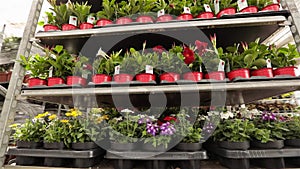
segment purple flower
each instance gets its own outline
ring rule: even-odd
[[[203,127],[203,132],[210,133],[212,132],[214,128],[214,124],[210,122],[208,123],[206,123],[208,124]]]
[[[157,124],[149,123],[148,122],[146,127],[147,133],[148,133],[152,135],[153,135],[154,137],[159,130],[159,128]]]
[[[159,133],[162,135],[173,135],[176,131],[176,130],[173,124],[169,123],[171,122],[165,122],[167,123],[163,123],[160,127],[161,132]]]

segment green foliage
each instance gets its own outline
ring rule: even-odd
[[[163,147],[167,149],[170,142],[172,138],[170,136],[162,135],[155,136],[151,136],[147,133],[145,132],[147,131],[143,131],[143,137],[146,137],[144,138],[143,139],[145,144],[149,143],[153,144],[151,145],[156,148],[157,147],[161,145],[163,145]],[[148,137],[146,136],[144,135],[148,135]]]
[[[15,131],[12,135],[15,141],[31,141],[38,142],[42,141],[44,130],[44,122],[37,119],[26,119],[24,123],[22,124],[15,124],[10,127]]]
[[[284,132],[283,135],[286,139],[299,139],[300,137],[300,117],[298,116],[294,116],[290,117],[285,121],[286,127],[289,131]]]
[[[178,122],[179,123],[175,123],[176,133],[178,133],[179,136],[183,138],[181,142],[186,143],[196,143],[200,142],[202,129],[199,126],[191,124],[191,122],[187,119],[188,115],[182,112],[176,115]]]
[[[123,50],[121,50],[117,52],[113,52],[109,57],[107,54],[103,53],[104,54],[98,57],[93,63],[93,68],[95,73],[98,74],[104,74],[112,76],[114,73],[115,66],[120,65],[120,64],[122,61],[122,57],[120,55],[122,51]]]
[[[223,49],[221,48],[217,49],[219,50],[218,54],[213,50],[207,49],[205,53],[202,55],[203,69],[204,72],[213,72],[218,70],[218,66],[220,62],[220,56],[223,56]]]
[[[250,121],[247,119],[227,119],[219,123],[213,135],[214,139],[214,140],[221,141],[241,142],[247,141],[251,140],[250,136],[252,135],[255,130],[255,127],[252,121]]]
[[[136,0],[134,0],[124,1],[124,0],[119,3],[115,4],[116,14],[117,12],[117,17],[131,16],[138,13],[140,9],[140,7],[138,3],[140,1]]]
[[[116,18],[116,13],[115,2],[116,4],[115,0],[103,0],[102,3],[102,5],[103,9],[96,13],[98,19],[102,19],[102,18],[106,19],[113,20]]]
[[[256,129],[253,134],[252,137],[256,139],[257,141],[258,139],[261,143],[265,143],[270,142],[275,140],[271,138],[271,131],[267,129]]]
[[[83,23],[87,21],[87,17],[90,15],[90,11],[91,7],[90,5],[87,5],[87,2],[83,3],[83,1],[81,4],[77,2],[76,3],[71,5],[71,9],[72,13],[74,13],[76,17],[77,15],[78,21],[79,24]]]
[[[72,70],[72,74],[76,76],[81,76],[91,74],[91,71],[87,69],[86,68],[89,62],[89,59],[86,57],[81,55],[79,56],[78,56],[76,60],[74,61],[76,62],[73,62]]]
[[[184,62],[183,63],[184,57],[182,53],[182,47],[179,46],[175,46],[168,51],[170,52],[162,52],[160,62],[158,65],[158,69],[163,70],[161,71],[167,72],[182,73],[183,68],[186,66]]]
[[[48,124],[46,128],[43,136],[44,140],[44,142],[48,143],[63,142],[64,142],[64,144],[68,146],[69,145],[67,141],[67,140],[69,133],[69,122],[65,120],[55,119]]]
[[[273,4],[273,0],[249,0],[247,1],[249,6],[256,6],[260,9],[261,9],[266,6],[272,4]]]
[[[55,13],[54,20],[57,25],[61,26],[63,24],[68,23],[69,19],[69,18],[73,13],[69,6],[67,4],[63,4],[61,3],[60,5],[56,5],[56,0],[50,0],[50,3],[52,6],[53,7],[49,9],[51,10]]]
[[[45,57],[38,54],[37,54],[33,56],[32,55],[27,58],[23,55],[20,56],[20,60],[19,61],[21,65],[26,69],[24,70],[30,71],[30,76],[34,78],[38,78],[45,79],[48,77],[49,73],[49,69],[51,66],[49,62],[49,56]]]
[[[278,68],[283,67],[294,66],[296,63],[295,58],[299,58],[300,56],[299,51],[298,53],[297,49],[295,45],[288,44],[288,47],[284,47],[276,48],[273,46],[271,50],[271,61],[273,66]]]

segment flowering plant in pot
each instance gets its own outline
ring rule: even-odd
[[[41,26],[43,26],[45,32],[49,31],[53,31],[60,30],[60,27],[58,26],[61,26],[56,23],[55,17],[52,12],[45,12],[46,16],[45,21],[40,21],[38,24]]]
[[[251,146],[261,148],[276,148],[278,149],[283,147],[284,145],[283,140],[285,139],[283,133],[289,131],[286,127],[285,122],[283,117],[274,113],[264,112],[259,116],[253,119],[256,128],[252,135],[253,141],[251,142]]]
[[[102,7],[104,8],[96,13],[97,19],[96,25],[99,26],[103,26],[108,25],[113,23],[113,21],[116,17],[116,12],[115,5],[116,1],[114,0],[103,0],[102,3]]]
[[[35,55],[31,55],[27,58],[23,55],[20,56],[20,60],[19,61],[20,63],[25,69],[26,70],[30,72],[30,78],[28,81],[28,86],[31,87],[35,86],[46,85],[47,83],[47,81],[46,80],[49,74],[49,70],[51,66],[48,61],[49,57],[39,56],[41,55],[37,54]]]
[[[91,71],[92,67],[89,63],[88,64],[89,60],[87,57],[80,55],[81,56],[76,56],[78,57],[74,59],[72,69],[72,76],[68,76],[67,79],[67,85],[78,85],[85,86],[87,83],[87,79],[89,74],[91,74]]]
[[[215,4],[217,5],[218,3],[220,11],[215,11],[216,7],[214,2],[212,0],[211,2],[211,6],[215,7],[213,8],[215,9],[213,9],[218,19],[219,18],[223,16],[221,15],[233,15],[237,12],[236,11],[237,2],[235,2],[232,0],[220,0],[222,1],[216,0],[216,2],[219,2]]]
[[[220,122],[214,132],[213,136],[214,140],[219,142],[219,146],[226,149],[239,149],[244,150],[249,149],[250,145],[249,141],[251,140],[251,136],[255,129],[253,122],[247,119],[242,119],[235,118],[231,119],[225,119]]]
[[[194,16],[192,16],[197,14],[195,13],[198,13],[203,10],[203,7],[201,6],[201,2],[197,1],[188,0],[182,1],[172,0],[170,1],[169,2],[169,7],[168,5],[169,11],[169,13],[173,15],[177,16],[177,20],[189,20],[193,19]]]
[[[58,5],[56,4],[56,0],[51,0],[50,3],[52,7],[52,8],[49,9],[51,10],[55,13],[54,18],[55,23],[60,26],[62,30],[68,30],[77,29],[77,27],[76,25],[68,24],[68,22],[70,18],[73,14],[71,7],[72,5],[68,3],[66,4],[60,3],[62,4]]]
[[[135,144],[140,136],[140,130],[138,122],[139,117],[134,115],[132,115],[133,111],[127,111],[123,112],[124,116],[114,117],[116,118],[111,119],[108,121],[109,127],[109,135],[111,142],[111,149],[122,151],[132,150],[135,149]]]
[[[156,18],[156,22],[167,22],[173,20],[173,16],[170,13],[171,9],[172,9],[169,5],[165,0],[158,0],[155,2],[155,6],[152,10],[152,12],[157,12],[158,17]]]
[[[14,132],[13,132],[12,136],[17,145],[18,148],[37,148],[42,147],[43,136],[44,130],[46,123],[44,119],[44,118],[50,113],[47,112],[39,114],[38,115],[31,119],[26,119],[24,123],[21,124],[17,123],[13,124],[10,126]]]
[[[264,11],[270,11],[268,10],[274,11],[272,10],[278,11],[279,9],[279,4],[274,4],[274,1],[272,0],[249,0],[247,1],[249,6],[254,6],[258,7],[259,10]]]
[[[139,65],[135,64],[138,61],[131,55],[130,51],[127,51],[124,55],[120,64],[119,71],[120,72],[115,72],[113,77],[114,81],[123,83],[124,82],[128,82],[132,81],[135,75],[139,73],[138,70]]]
[[[211,8],[211,0],[203,0],[201,1],[194,1],[195,4],[192,8],[191,6],[192,15],[193,13],[194,17],[199,18],[206,18],[204,19],[212,18],[214,17],[214,13],[212,11],[206,10],[210,8]],[[206,6],[204,5],[208,5],[208,7]]]
[[[274,73],[274,76],[279,75],[284,75],[295,76],[295,68],[297,67],[293,66],[296,64],[295,58],[299,58],[300,56],[299,52],[297,50],[296,46],[294,45],[289,44],[288,47],[283,47],[277,48],[273,46],[272,45],[271,52],[271,61],[272,65],[276,68],[273,73]]]
[[[290,116],[285,120],[286,127],[289,131],[284,132],[283,135],[284,136],[286,140],[285,140],[284,144],[289,146],[300,147],[300,116],[299,118],[298,114],[294,114]]]
[[[57,45],[52,49],[50,50],[45,48],[46,56],[48,56],[48,61],[51,66],[49,72],[49,76],[47,79],[48,86],[51,86],[65,84],[66,78],[67,76],[71,76],[72,74],[72,69],[74,61],[75,58],[64,49],[63,50],[63,46],[59,45]]]
[[[118,3],[115,4],[115,7],[117,15],[116,24],[127,24],[133,22],[132,17],[131,19],[132,15],[139,13],[140,7],[138,4],[138,0],[130,0],[128,1],[122,1]]]
[[[94,27],[94,23],[91,23],[87,22],[88,17],[90,14],[91,5],[87,5],[87,2],[83,3],[83,1],[81,4],[77,2],[71,5],[71,10],[73,14],[77,17],[78,24],[80,29],[90,29]]]
[[[135,19],[136,22],[145,23],[152,23],[154,22],[154,18],[153,13],[151,13],[153,10],[155,6],[155,4],[157,0],[138,0],[139,10],[139,11]]]
[[[93,83],[101,83],[109,81],[113,80],[112,79],[111,77],[113,76],[114,72],[115,66],[120,65],[121,61],[122,60],[120,55],[122,51],[121,49],[120,51],[116,52],[111,53],[113,54],[108,55],[104,52],[100,52],[97,56],[98,57],[93,63],[93,69],[95,74],[93,75],[92,79]]]

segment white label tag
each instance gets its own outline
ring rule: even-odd
[[[299,76],[300,75],[300,71],[299,66],[294,68],[295,76]]]
[[[220,60],[218,67],[218,71],[224,71],[225,63],[223,60]]]
[[[75,16],[70,16],[69,19],[69,24],[71,24],[75,26],[77,26],[77,17]]]
[[[163,8],[161,11],[160,9],[157,13],[157,17],[159,17],[165,15],[165,10]]]
[[[202,72],[202,66],[200,64],[199,68],[199,72]]]
[[[237,3],[238,3],[238,7],[239,11],[247,7],[248,7],[248,5],[247,0],[238,0]]]
[[[120,74],[120,65],[116,66],[115,67],[115,72],[114,73],[115,75]]]
[[[88,78],[88,74],[87,73],[83,73],[82,75],[82,79],[83,78],[87,79]]]
[[[206,12],[212,12],[212,10],[209,4],[204,4],[204,8]]]
[[[274,5],[275,4],[278,4],[278,0],[273,0]]]
[[[56,59],[56,55],[52,54],[49,55],[54,59]]]
[[[241,108],[245,109],[243,108],[246,108],[245,104],[243,104],[242,103]]]
[[[218,13],[219,13],[220,10],[219,5],[219,1],[221,0],[214,0],[214,7],[216,15]]]
[[[52,65],[49,69],[49,77],[52,77],[53,75],[53,67]]]
[[[271,61],[272,60],[268,59],[266,60],[267,68],[272,68]]]
[[[94,23],[95,21],[95,17],[91,15],[89,15],[87,19],[87,23],[95,24]]]
[[[191,14],[190,8],[188,7],[184,7],[184,13],[187,14]]]
[[[146,70],[145,72],[151,74],[153,74],[153,67],[150,65],[146,65],[145,71]]]

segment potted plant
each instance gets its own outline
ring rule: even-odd
[[[52,49],[51,50],[47,49],[45,50],[46,54],[49,58],[48,59],[49,64],[51,65],[50,69],[51,73],[49,72],[49,76],[47,79],[48,84],[46,85],[51,86],[65,84],[66,78],[68,76],[72,75],[72,68],[74,60],[74,57],[67,52],[61,45],[57,45]],[[51,74],[51,78],[50,75],[50,73]]]
[[[83,3],[83,1],[81,4],[77,2],[76,3],[71,5],[71,10],[73,14],[77,17],[78,24],[80,29],[90,29],[94,27],[94,23],[91,23],[87,22],[88,17],[90,14],[90,12],[91,6],[87,5],[87,2]]]
[[[67,3],[67,4],[60,3],[62,4],[58,5],[56,4],[56,0],[51,0],[50,3],[53,8],[50,8],[55,14],[54,20],[56,24],[60,26],[62,30],[70,30],[77,29],[77,26],[72,24],[70,24],[68,23],[70,18],[70,15],[71,17],[73,13],[71,9],[71,4]]]
[[[103,26],[108,25],[113,23],[112,20],[113,20],[117,17],[115,16],[116,12],[115,5],[116,1],[114,0],[103,0],[102,3],[102,7],[104,8],[96,13],[98,19],[96,23],[97,26]]]
[[[273,46],[271,50],[271,61],[272,65],[276,68],[273,72],[274,76],[279,75],[284,75],[295,76],[295,71],[296,67],[294,66],[296,63],[295,58],[299,58],[300,55],[295,45],[293,45],[289,44],[288,47],[284,47],[276,48]]]
[[[289,131],[284,132],[283,135],[286,140],[285,139],[284,144],[287,146],[300,147],[300,117],[296,114],[295,114],[290,117],[286,117],[288,118],[285,120],[286,127]]]
[[[214,140],[219,142],[219,146],[226,149],[246,150],[250,147],[250,143],[249,142],[251,138],[251,136],[255,129],[253,122],[247,119],[242,119],[235,118],[231,119],[225,119],[220,122],[213,134]]]
[[[249,0],[247,1],[249,6],[256,6],[259,10],[264,11],[278,11],[280,6],[278,6],[280,5],[273,2],[275,1],[271,0],[258,0],[260,1],[254,0]]]
[[[122,83],[125,82],[129,82],[133,80],[134,76],[138,73],[138,69],[136,68],[140,67],[136,64],[134,64],[138,61],[131,55],[130,51],[128,51],[125,53],[119,68],[120,68],[118,73],[115,72],[114,76],[113,77],[114,81]]]
[[[60,29],[56,22],[55,17],[52,12],[45,12],[46,16],[46,17],[45,21],[41,22],[39,22],[39,25],[43,26],[45,32],[50,31],[55,31],[60,30]]]
[[[31,55],[27,58],[23,55],[20,56],[20,64],[26,69],[24,70],[30,71],[30,79],[28,79],[28,86],[31,87],[36,86],[47,85],[47,81],[45,80],[48,76],[49,74],[49,70],[51,66],[48,61],[48,57],[43,57],[38,54],[34,55]]]
[[[239,12],[244,13],[257,13],[259,11],[258,4],[259,3],[262,1],[252,0],[247,0],[247,7],[245,7],[241,9],[239,9]]]
[[[87,83],[87,78],[88,76],[91,72],[92,66],[88,64],[89,59],[87,57],[80,55],[81,56],[76,56],[78,57],[74,59],[72,69],[72,76],[68,76],[67,79],[67,85],[76,85],[85,86]]]
[[[139,12],[137,18],[135,20],[136,22],[145,23],[153,23],[154,21],[153,17],[152,17],[150,12],[152,11],[155,6],[156,0],[138,0],[139,10]]]
[[[273,113],[264,112],[259,116],[255,118],[254,119],[255,128],[256,128],[252,135],[253,141],[251,141],[251,146],[253,147],[270,149],[271,148],[279,149],[283,147],[284,146],[284,142],[283,140],[285,139],[283,133],[287,132],[288,130],[282,117]]]
[[[93,83],[97,84],[110,81],[112,80],[112,77],[114,72],[115,66],[120,65],[121,61],[122,60],[120,55],[122,51],[121,49],[120,51],[119,51],[115,53],[113,52],[109,57],[105,52],[101,52],[101,55],[97,56],[100,57],[96,59],[93,63],[93,69],[95,73],[95,75],[93,75],[92,80]]]
[[[165,0],[157,0],[155,4],[155,6],[153,10],[153,11],[158,13],[158,17],[156,18],[156,22],[167,22],[173,20],[173,16],[169,14],[168,8],[169,10],[170,8],[168,4]]]
[[[191,10],[192,10],[193,15],[194,14],[196,14],[195,18],[202,18],[207,19],[212,18],[214,17],[214,13],[211,11],[207,11],[204,9],[211,9],[211,0],[202,0],[200,4],[200,1],[195,1],[193,2],[198,4],[196,5],[194,5]],[[209,6],[204,6],[207,5]],[[193,12],[194,11],[196,12]]]
[[[138,1],[136,0],[130,0],[128,1],[121,1],[120,3],[116,3],[115,6],[116,11],[117,15],[116,24],[127,24],[133,22],[132,18],[131,20],[132,15],[133,15],[138,13],[140,9],[139,8]]]
[[[234,15],[236,13],[236,9],[237,3],[232,0],[222,0],[218,2],[220,11],[215,11],[215,13],[218,19],[219,18],[223,16],[221,15]],[[212,3],[212,7],[213,5],[216,10],[216,6],[215,8],[214,3]]]
[[[135,149],[137,141],[140,136],[138,120],[138,116],[131,115],[132,111],[126,111],[123,111],[124,116],[122,116],[116,117],[108,121],[109,127],[109,134],[111,142],[111,149],[118,151],[131,151]]]
[[[0,65],[0,82],[7,82],[9,81],[11,77],[11,73],[12,73],[10,69],[11,69],[11,64],[2,64],[4,65]]]

